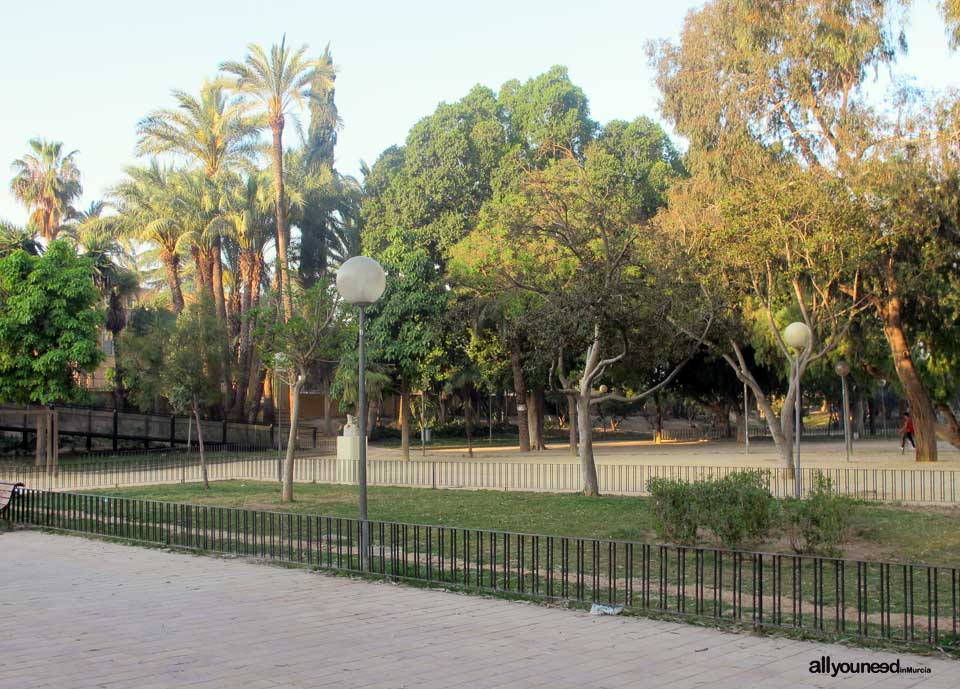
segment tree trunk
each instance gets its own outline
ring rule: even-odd
[[[856,434],[858,438],[862,439],[865,435],[865,408],[863,396],[858,393],[855,403],[854,412],[854,422],[852,432]],[[844,414],[842,410],[838,415],[838,418],[842,419]]]
[[[572,394],[566,394],[568,413],[568,448],[570,456],[577,456],[578,452],[577,443],[577,425],[578,421],[576,396]]]
[[[282,145],[282,134],[284,122],[282,113],[271,125],[273,140],[273,163],[275,194],[275,206],[277,230],[277,282],[280,289],[282,313],[282,319],[285,323],[292,313],[292,298],[290,292],[288,252],[289,229],[287,225],[283,176]]]
[[[221,323],[225,324],[227,320],[226,311],[226,304],[223,280],[222,240],[218,232],[214,237],[211,246],[210,261],[211,259],[211,277],[213,293],[217,316]]]
[[[953,445],[955,447],[960,448],[960,425],[950,405],[945,403],[939,403],[937,407],[944,417],[946,421],[946,425],[938,425],[937,430],[938,434]]]
[[[214,298],[213,289],[213,260],[212,255],[209,250],[197,249],[196,257],[198,270],[197,278],[201,289],[199,291],[204,292]]]
[[[746,418],[743,412],[739,407],[735,407],[734,411],[736,427],[736,442],[741,444],[745,442],[746,434],[747,431]]]
[[[915,367],[910,354],[910,349],[903,330],[901,316],[902,304],[899,297],[892,297],[880,307],[884,333],[891,350],[897,374],[909,403],[911,416],[916,431],[915,436],[916,447],[915,456],[917,462],[932,462],[937,460],[936,419],[932,403]]]
[[[377,414],[380,402],[378,399],[368,397],[366,414],[367,412],[366,433],[368,438],[370,437],[372,429],[374,429],[377,417]]]
[[[295,453],[297,444],[300,407],[300,391],[306,378],[305,373],[300,372],[291,388],[291,399],[290,422],[286,454],[283,471],[283,482],[281,502],[293,502],[293,488]]]
[[[333,401],[330,394],[330,383],[329,376],[326,376],[323,385],[323,393],[324,411],[323,415],[324,423],[324,429],[325,433],[328,437],[333,435],[332,424],[332,411]]]
[[[181,285],[181,280],[179,272],[179,257],[176,253],[162,249],[160,257],[165,269],[168,286],[171,292],[172,303],[174,311],[178,315],[184,310],[184,300]]]
[[[124,410],[126,406],[125,391],[123,380],[123,375],[124,371],[121,354],[120,335],[120,330],[111,331],[113,343],[114,357],[114,382],[115,386],[114,393],[114,408],[120,411]]]
[[[584,494],[588,496],[599,496],[599,490],[597,474],[593,450],[592,437],[591,407],[590,402],[591,392],[589,387],[585,393],[582,389],[577,397],[576,406],[576,413],[579,430],[579,456],[582,472]]]
[[[514,340],[511,347],[510,356],[517,410],[517,422],[519,435],[520,452],[530,452],[530,439],[526,403],[526,389],[518,342]]]
[[[252,358],[251,371],[251,379],[248,394],[248,404],[249,406],[247,418],[250,423],[255,423],[260,415],[264,394],[264,385],[268,372],[262,368],[259,358],[254,350]],[[263,422],[266,423],[271,423],[267,420],[265,412]]]
[[[526,396],[526,405],[527,411],[526,415],[529,435],[530,439],[530,448],[532,451],[543,450],[542,438],[540,436],[537,420],[538,415],[536,391],[528,388]]]
[[[262,369],[263,372],[261,377],[263,394],[263,411],[264,423],[270,424],[279,422],[278,413],[278,409],[275,402],[275,396],[273,388],[272,372],[268,369]]]
[[[205,453],[202,426],[198,411],[198,403],[195,395],[192,400],[193,412],[196,423],[199,452],[202,480],[204,490],[209,490],[209,484],[207,468],[205,460]]]
[[[405,379],[401,379],[401,388],[399,417],[401,432],[401,445],[402,459],[406,460],[410,460],[410,396]]]
[[[251,341],[252,326],[251,319],[251,293],[253,281],[255,260],[248,251],[242,251],[239,258],[238,270],[242,287],[242,292],[240,296],[239,339],[237,362],[238,366],[237,383],[233,402],[234,416],[238,418],[244,418],[250,377]]]
[[[464,406],[465,426],[468,448],[468,456],[472,459],[474,455],[473,450],[473,421],[472,417],[473,399],[472,393],[469,393]]]

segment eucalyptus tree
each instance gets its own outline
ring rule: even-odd
[[[62,143],[37,138],[29,141],[31,152],[13,161],[12,166],[16,173],[9,187],[14,197],[28,208],[30,214],[28,224],[43,240],[50,241],[56,239],[63,223],[73,215],[74,211],[72,204],[82,193],[80,174],[75,158],[77,151],[65,152]]]
[[[929,394],[912,360],[919,352],[918,343],[909,341],[908,305],[919,296],[916,283],[898,279],[907,272],[921,270],[898,250],[904,241],[921,246],[929,236],[927,224],[889,241],[889,211],[885,222],[877,222],[875,203],[890,187],[870,185],[870,168],[891,158],[891,146],[909,152],[917,131],[903,137],[902,125],[918,107],[916,97],[904,92],[886,113],[869,95],[870,77],[882,69],[892,69],[903,47],[902,34],[905,3],[891,0],[863,3],[839,3],[823,0],[804,3],[752,2],[745,0],[714,0],[687,15],[678,44],[663,41],[650,47],[665,116],[690,143],[690,160],[695,175],[714,182],[722,178],[739,194],[756,197],[749,223],[781,215],[784,209],[765,206],[761,200],[769,184],[786,191],[776,178],[760,181],[755,173],[745,186],[731,173],[746,152],[761,146],[791,170],[786,177],[804,176],[805,203],[819,204],[825,218],[832,203],[846,220],[822,250],[841,242],[857,254],[848,270],[834,282],[854,303],[865,301],[879,317],[918,431],[917,460],[936,460],[935,416]],[[794,296],[794,308],[802,310],[811,304],[809,294]],[[790,260],[785,246],[776,251],[780,260]],[[827,225],[821,225],[817,235],[826,240]]]
[[[323,86],[331,89],[335,71],[330,60],[308,58],[306,44],[294,49],[286,46],[285,35],[280,43],[272,45],[269,54],[259,45],[250,43],[244,62],[229,61],[221,64],[220,68],[230,80],[230,87],[238,93],[250,97],[272,133],[272,157],[277,240],[277,282],[284,314],[292,314],[292,303],[289,294],[289,259],[288,255],[289,229],[284,188],[283,153],[283,134],[287,116],[295,106],[300,109],[310,100],[323,97],[323,91],[317,90]]]

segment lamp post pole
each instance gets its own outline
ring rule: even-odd
[[[795,497],[800,499],[802,487],[800,468],[800,443],[802,392],[800,387],[802,362],[807,355],[812,345],[813,333],[805,322],[794,322],[787,326],[782,335],[784,343],[794,349],[795,355],[790,357],[789,352],[785,352],[791,362],[795,395],[794,469],[795,479]]]
[[[366,460],[367,448],[366,428],[365,351],[365,308],[375,302],[382,296],[386,286],[386,277],[382,267],[376,260],[363,256],[354,256],[343,263],[337,271],[336,280],[337,289],[346,302],[357,306],[359,311],[358,358],[358,430],[359,434],[357,451],[359,495],[359,531],[361,570],[367,572],[370,568],[370,526],[368,518]]]
[[[359,518],[361,522],[361,529],[365,532],[368,518],[367,505],[366,453],[366,415],[365,408],[366,402],[365,379],[365,305],[359,305],[359,327],[358,350],[359,367],[358,374],[358,417],[359,437],[358,460],[359,506]],[[364,546],[362,557],[365,566],[368,553]],[[365,538],[361,538],[362,545],[365,545]]]
[[[798,352],[795,364],[795,387],[796,391],[795,410],[795,483],[795,498],[801,498],[800,457],[801,410],[802,402],[802,396],[800,384],[800,357]]]

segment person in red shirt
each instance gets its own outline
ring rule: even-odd
[[[905,412],[903,416],[904,418],[904,423],[900,430],[901,454],[903,454],[905,447],[905,443],[908,438],[914,450],[916,446],[914,440],[914,427],[909,412]]]

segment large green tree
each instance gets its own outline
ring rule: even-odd
[[[686,17],[679,43],[662,42],[650,47],[666,117],[690,143],[691,168],[696,176],[711,181],[722,198],[726,190],[717,181],[728,182],[748,209],[746,228],[755,223],[770,227],[770,220],[785,225],[794,207],[816,207],[821,218],[806,236],[825,239],[832,221],[835,233],[827,242],[816,242],[818,260],[806,260],[807,267],[819,270],[821,260],[831,261],[844,245],[850,266],[830,284],[830,300],[839,304],[838,291],[843,291],[854,304],[869,303],[881,321],[901,385],[909,401],[918,433],[917,460],[936,460],[935,416],[931,400],[914,360],[918,343],[910,341],[905,307],[918,297],[918,282],[901,280],[903,275],[920,271],[920,266],[904,259],[917,251],[902,251],[905,242],[920,247],[931,238],[929,223],[919,225],[891,238],[891,211],[909,216],[911,205],[889,207],[884,222],[878,222],[876,204],[889,189],[869,171],[876,165],[888,166],[898,147],[906,151],[929,135],[903,128],[919,105],[908,93],[895,101],[890,115],[870,97],[871,76],[893,66],[902,48],[904,4],[893,0],[851,3],[816,0],[806,3],[739,0],[714,0]],[[762,181],[756,173],[746,185],[737,184],[735,173],[759,146],[779,161],[780,172]],[[811,283],[807,292],[793,296],[796,317],[812,306],[815,289]],[[771,185],[790,197],[772,206],[764,201]],[[782,241],[777,264],[807,258],[790,253]],[[817,353],[830,346],[822,338]],[[947,261],[948,253],[928,258]],[[797,179],[796,189],[783,185]]]
[[[666,369],[661,379],[647,388],[613,392],[600,390],[600,381],[627,355],[628,343],[644,339],[656,357],[665,343],[678,339],[678,333],[665,325],[665,317],[675,313],[680,288],[660,284],[655,268],[656,256],[650,253],[649,221],[665,198],[666,190],[682,173],[678,158],[663,130],[643,117],[632,123],[613,122],[584,148],[582,160],[570,149],[545,165],[525,169],[508,193],[486,205],[477,229],[456,248],[459,277],[491,293],[510,291],[527,294],[532,302],[526,318],[535,320],[540,331],[539,347],[553,352],[556,362],[553,371],[562,382],[562,391],[575,401],[579,429],[579,453],[586,494],[599,494],[592,442],[592,410],[596,405],[611,399],[637,400],[665,386],[679,369]],[[568,371],[569,353],[577,351],[575,369]],[[656,369],[661,362],[649,361],[647,365]]]
[[[69,242],[56,240],[51,242],[42,256],[34,256],[18,249],[0,260],[0,400],[23,404],[73,400],[78,388],[78,380],[95,369],[102,356],[99,347],[99,330],[104,321],[103,313],[97,308],[100,296],[94,283],[91,260],[77,256]]]

